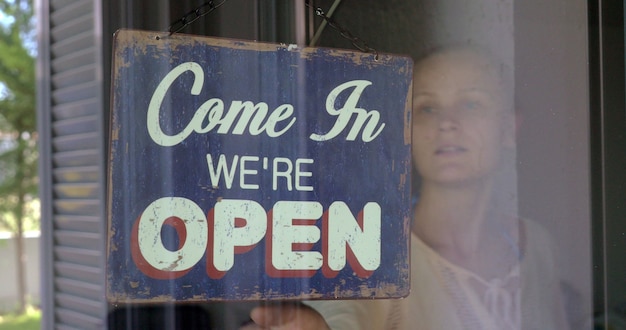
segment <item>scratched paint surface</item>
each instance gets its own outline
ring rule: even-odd
[[[112,303],[137,302],[280,299],[344,299],[405,297],[409,291],[410,181],[410,98],[412,61],[406,57],[381,54],[377,61],[372,54],[319,48],[308,48],[179,35],[157,40],[155,32],[121,30],[115,37],[110,155],[109,159],[107,297]],[[351,110],[371,115],[361,117],[364,126],[350,137],[350,129],[360,123],[355,113],[336,135],[329,134],[337,124],[340,112]],[[239,117],[227,117],[233,103],[243,106],[246,101],[257,109]],[[337,231],[349,239],[349,250],[332,239]],[[365,122],[374,121],[368,134]]]

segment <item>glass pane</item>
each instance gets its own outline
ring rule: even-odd
[[[459,129],[459,140],[441,133],[439,140],[451,154],[455,148],[471,153],[471,129],[480,132],[479,136],[486,139],[491,133],[485,126],[473,126],[470,115],[445,116],[445,106],[463,98],[448,95],[461,95],[462,85],[468,89],[495,84],[477,71],[467,82],[464,69],[485,67],[502,87],[495,93],[510,99],[500,104],[502,108],[513,107],[513,123],[503,123],[504,131],[513,130],[515,143],[510,145],[508,133],[501,137],[500,162],[488,177],[494,182],[488,187],[494,193],[488,201],[473,200],[469,205],[449,195],[433,193],[424,158],[413,158],[419,180],[414,180],[417,203],[413,228],[412,291],[406,313],[401,319],[425,328],[522,328],[579,329],[592,327],[591,248],[589,142],[589,87],[587,65],[586,2],[551,1],[547,3],[485,0],[461,3],[450,1],[422,1],[418,4],[410,2],[342,1],[333,18],[375,48],[384,51],[411,54],[415,59],[413,152],[417,153],[429,136],[421,132],[421,108],[440,113],[440,129]],[[351,47],[349,41],[327,26],[318,44],[331,47]],[[481,166],[490,163],[490,150],[475,144],[480,149]],[[460,55],[468,50],[491,64]],[[320,7],[330,8],[335,1],[319,1]],[[455,217],[456,222],[436,217],[442,214]],[[424,269],[438,274],[430,281]],[[499,271],[493,269],[493,264],[508,265]],[[475,222],[476,208],[483,211]],[[422,207],[432,213],[421,212]]]
[[[506,0],[484,0],[468,2],[433,0],[420,1],[330,0],[311,1],[310,7],[298,2],[232,0],[180,32],[240,39],[308,44],[312,46],[355,50],[355,44],[380,54],[404,54],[414,59],[411,121],[412,198],[411,213],[411,293],[406,299],[355,300],[313,300],[276,306],[274,301],[237,302],[180,304],[167,303],[111,309],[110,328],[162,324],[180,325],[177,320],[195,318],[189,327],[235,328],[250,321],[250,312],[258,305],[252,316],[259,323],[273,311],[280,313],[280,322],[293,318],[315,328],[325,324],[335,329],[379,328],[384,329],[580,329],[592,327],[591,230],[590,144],[587,15],[585,0],[553,1],[546,3]],[[155,25],[172,22],[202,3],[178,2],[153,7],[159,13],[122,12],[111,20],[119,26],[154,29]],[[314,13],[317,6],[333,19],[332,25]],[[141,1],[119,1],[122,8],[139,7]],[[381,162],[379,156],[361,162]],[[358,177],[350,184],[359,185]]]

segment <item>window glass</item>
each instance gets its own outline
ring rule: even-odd
[[[511,319],[506,318],[516,313],[484,309],[493,299],[503,306],[511,306],[506,293],[491,296],[494,285],[489,279],[508,277],[482,273],[490,267],[466,255],[461,256],[449,251],[451,247],[420,231],[413,237],[426,242],[431,259],[433,250],[440,262],[451,262],[457,273],[443,276],[445,282],[435,294],[445,297],[437,298],[422,294],[414,285],[412,295],[421,295],[417,302],[451,296],[456,300],[477,302],[483,299],[481,308],[461,307],[455,302],[433,313],[449,320],[455,309],[459,320],[472,322],[470,315],[477,315],[482,328],[489,328],[485,320],[501,312],[507,317],[494,318],[498,328],[505,328],[508,321],[520,322],[510,328],[544,327],[549,328],[587,328],[593,323],[591,315],[591,225],[590,218],[588,88],[586,21],[586,3],[552,1],[545,3],[482,0],[462,3],[452,1],[388,2],[342,2],[334,17],[374,47],[394,52],[411,54],[417,61],[416,66],[420,69],[420,60],[432,64],[433,74],[417,71],[415,77],[413,151],[420,142],[420,119],[427,110],[430,117],[444,101],[418,95],[443,75],[459,77],[441,88],[462,85],[462,69],[453,65],[451,54],[431,57],[425,61],[420,58],[439,48],[462,48],[479,49],[487,53],[486,57],[495,62],[504,96],[510,98],[514,114],[514,124],[507,124],[515,133],[514,147],[501,150],[501,160],[492,189],[497,192],[490,207],[516,217],[519,227],[511,232],[519,254],[521,292],[509,289],[509,293],[521,294],[520,313]],[[471,285],[450,287],[450,277],[460,279],[467,270],[485,281],[484,292]],[[350,43],[327,27],[319,44],[329,46],[350,47]],[[506,246],[479,234],[486,244],[493,242],[485,251],[506,250]],[[498,235],[497,221],[482,227],[483,235]],[[480,156],[483,165],[489,162],[490,155],[484,148]],[[425,185],[423,178],[414,184],[418,196]],[[451,198],[445,209],[456,208],[457,203]],[[490,134],[487,128],[479,127],[482,138]],[[466,223],[464,236],[470,235],[472,224]],[[499,257],[484,252],[482,256],[494,261]],[[320,5],[329,8],[335,1],[320,1]],[[418,289],[425,279],[413,277]],[[413,157],[421,178],[420,160]],[[543,319],[539,310],[541,305],[548,314]],[[444,69],[437,71],[437,59]],[[529,318],[544,324],[535,326]],[[499,216],[487,215],[488,222]],[[425,262],[412,257],[414,263]],[[481,79],[475,78],[472,83],[477,84]],[[472,67],[481,67],[475,61]]]
[[[316,329],[326,325],[334,329],[378,328],[383,329],[431,329],[581,329],[593,326],[592,303],[590,144],[587,14],[586,1],[540,1],[486,0],[463,2],[448,0],[396,1],[316,0],[308,6],[298,2],[287,4],[280,1],[245,2],[232,0],[182,32],[241,39],[306,44],[312,46],[355,50],[355,42],[376,52],[409,55],[414,61],[411,117],[412,200],[410,230],[411,293],[406,299],[362,300],[313,300],[282,305],[267,301],[208,303],[111,308],[110,328],[161,321],[149,315],[201,315],[216,328],[236,328],[242,323],[253,329],[253,322],[301,322]],[[199,4],[189,3],[161,7],[162,14],[173,21]],[[330,24],[314,12],[319,6],[336,24]],[[191,326],[207,325],[202,318]],[[380,162],[381,158],[363,161]]]

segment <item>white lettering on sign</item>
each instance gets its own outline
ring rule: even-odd
[[[219,182],[220,182],[223,174],[224,178],[224,182],[227,189],[231,189],[233,182],[238,162],[238,157],[236,154],[233,158],[229,169],[226,158],[223,154],[219,156],[217,164],[215,167],[211,153],[206,155],[207,160],[209,173],[211,182],[211,186],[215,187],[219,186]]]
[[[225,114],[224,102],[218,98],[212,98],[203,103],[196,111],[189,123],[180,132],[169,135],[162,130],[160,119],[162,104],[166,94],[175,80],[187,71],[191,71],[195,77],[190,93],[195,96],[199,95],[204,84],[204,72],[201,66],[194,62],[185,62],[172,69],[163,79],[156,88],[149,103],[147,115],[147,126],[148,132],[153,141],[162,146],[174,146],[182,142],[193,132],[201,134],[207,133],[217,128],[217,134],[233,134],[242,135],[247,127],[250,135],[258,135],[264,132],[270,137],[278,137],[287,131],[294,123],[297,118],[293,117],[294,110],[291,104],[282,104],[268,114],[268,104],[261,102],[255,104],[250,101],[233,100]],[[286,120],[290,121],[279,130],[279,124]]]
[[[295,175],[295,186],[297,191],[312,191],[314,190],[312,186],[302,185],[302,178],[308,178],[312,177],[313,173],[302,169],[303,166],[309,164],[313,164],[315,160],[307,158],[296,158]]]
[[[355,218],[344,202],[333,202],[325,214],[320,203],[312,201],[278,201],[268,213],[259,203],[249,200],[221,199],[205,216],[196,202],[180,197],[163,197],[151,203],[136,221],[131,239],[131,251],[135,264],[147,276],[164,279],[173,279],[184,275],[200,261],[205,253],[207,262],[206,271],[210,278],[219,279],[235,266],[235,255],[248,252],[265,238],[266,244],[266,272],[272,277],[309,277],[321,269],[325,276],[332,277],[349,263],[357,276],[368,277],[380,266],[381,242],[381,208],[376,202],[368,202]],[[162,241],[161,230],[168,224],[175,229],[179,239],[179,247],[174,251],[165,247]],[[321,240],[322,251],[314,251],[312,246]],[[322,231],[315,225],[322,218]]]
[[[274,206],[272,210],[272,219],[271,261],[273,268],[279,271],[286,270],[316,270],[321,268],[323,263],[323,257],[320,252],[303,250],[293,250],[292,247],[295,244],[305,245],[314,243],[320,240],[320,230],[315,224],[316,220],[321,218],[323,213],[322,205],[316,202],[308,201],[293,202],[285,201],[279,201]],[[298,224],[293,220],[297,218]]]
[[[279,182],[283,183],[284,188],[288,191],[296,190],[297,191],[313,191],[313,187],[307,184],[305,178],[312,178],[312,172],[306,171],[305,166],[314,163],[314,159],[304,158],[299,158],[295,160],[295,167],[293,161],[288,158],[280,157],[272,158],[271,163],[268,157],[261,158],[257,156],[244,156],[234,155],[229,165],[228,160],[224,154],[220,154],[216,163],[210,153],[206,155],[211,186],[216,187],[223,186],[219,183],[223,182],[226,189],[230,189],[234,186],[235,174],[239,167],[239,188],[249,190],[258,190],[260,186],[256,183],[251,183],[254,177],[258,176],[260,170],[272,171],[272,189],[275,191],[279,189]],[[272,164],[270,169],[268,163]]]
[[[266,234],[267,221],[263,207],[258,202],[247,200],[242,201],[225,199],[217,203],[213,211],[213,229],[212,236],[214,244],[212,253],[213,259],[212,266],[216,272],[225,272],[231,269],[234,264],[234,254],[244,253],[255,246]],[[237,227],[237,219],[243,220],[243,224]]]
[[[324,141],[332,139],[345,130],[353,114],[356,114],[356,118],[352,127],[347,135],[346,140],[351,141],[355,140],[359,132],[363,127],[362,137],[362,141],[369,142],[376,138],[382,131],[385,125],[384,123],[379,124],[380,118],[380,113],[375,110],[368,111],[362,108],[358,108],[357,104],[365,88],[373,83],[369,81],[365,80],[352,80],[344,83],[338,86],[330,92],[326,100],[326,110],[329,115],[337,117],[334,125],[328,133],[322,135],[316,134],[310,134],[310,139],[317,141]],[[346,90],[353,87],[353,89],[342,108],[336,110],[335,104],[339,95]]]
[[[324,233],[327,237],[325,249],[329,251],[324,270],[328,278],[334,276],[345,267],[347,258],[354,271],[362,277],[366,277],[380,266],[381,244],[381,207],[376,203],[367,203],[362,211],[355,219],[346,204],[342,202],[334,202],[329,208]]]
[[[139,218],[138,231],[138,247],[144,259],[157,270],[168,271],[183,271],[191,268],[204,256],[204,248],[208,241],[208,228],[205,215],[198,205],[189,199],[177,197],[164,197],[153,202],[147,207]],[[179,235],[185,243],[173,252],[164,246],[161,236],[161,228],[170,217],[180,219],[184,224],[184,235]]]
[[[162,80],[155,90],[149,103],[147,114],[147,130],[153,141],[159,145],[167,147],[177,145],[182,142],[194,132],[204,134],[216,130],[216,134],[228,134],[241,135],[245,133],[247,128],[248,133],[255,136],[265,133],[268,137],[275,138],[281,136],[291,128],[296,121],[293,104],[281,104],[270,112],[268,104],[264,102],[255,103],[251,101],[233,100],[227,110],[223,100],[218,98],[212,98],[199,105],[190,121],[180,131],[169,134],[163,131],[161,124],[161,109],[166,95],[176,80],[186,72],[191,72],[193,76],[193,83],[189,94],[196,96],[201,94],[205,78],[204,71],[198,63],[192,62],[185,62],[172,69]],[[354,141],[362,130],[361,141],[368,142],[374,140],[383,130],[385,123],[380,123],[380,112],[376,110],[366,110],[357,106],[360,99],[366,87],[373,83],[366,80],[353,80],[341,84],[332,90],[327,97],[325,105],[327,114],[336,117],[333,127],[325,134],[312,134],[308,137],[315,141],[325,141],[333,139],[346,129],[352,117],[356,115],[354,122],[346,137],[347,141]],[[352,88],[343,106],[339,108],[334,107],[338,96]]]

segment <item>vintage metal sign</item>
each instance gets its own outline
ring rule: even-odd
[[[115,34],[108,204],[109,231],[107,275],[107,297],[113,303],[135,302],[280,299],[383,298],[406,296],[409,289],[410,175],[410,97],[412,62],[408,57],[366,54],[357,52],[176,35],[159,39],[158,33],[122,30]]]

